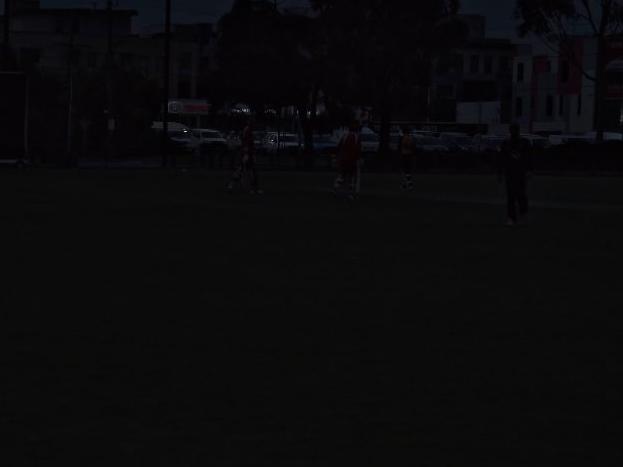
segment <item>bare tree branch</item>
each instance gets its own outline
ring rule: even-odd
[[[593,10],[588,0],[581,0],[581,3],[585,11],[584,15],[579,14],[579,16],[586,20],[591,26],[595,34],[598,34],[598,28],[594,18]]]

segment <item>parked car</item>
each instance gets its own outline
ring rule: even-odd
[[[174,122],[169,122],[167,134],[170,145],[170,150],[177,153],[193,154],[199,149],[199,140],[193,135],[191,129],[182,124]],[[153,122],[151,129],[159,133],[162,133],[164,126],[163,122]]]
[[[603,142],[610,141],[623,141],[623,133],[613,132],[604,132],[603,137]],[[591,142],[596,142],[597,137],[597,133],[594,131],[583,134],[583,136]]]
[[[440,139],[450,152],[474,152],[475,150],[473,142],[473,138],[464,133],[448,132],[440,134]]]
[[[569,134],[565,135],[550,135],[548,139],[551,146],[566,145],[566,144],[581,143],[579,144],[585,143],[587,144],[592,142],[590,138],[584,135],[578,134]]]
[[[537,150],[542,150],[547,149],[550,145],[549,139],[538,135],[526,134],[521,134],[521,138],[529,144],[530,148]]]
[[[397,132],[391,132],[389,138],[389,147],[391,151],[398,151],[400,148],[400,144],[403,136],[403,132],[399,131],[395,131]]]
[[[425,130],[415,130],[411,133],[416,137],[432,137],[439,138],[440,134],[441,133]]]
[[[228,150],[232,152],[236,151],[240,149],[242,145],[241,139],[239,133],[235,131],[230,131],[232,132],[229,132],[226,138],[226,142]]]
[[[336,154],[339,142],[335,138],[330,135],[314,135],[313,140],[314,152],[318,155],[328,155],[333,156]]]
[[[361,140],[362,152],[366,154],[378,153],[380,147],[380,143],[379,136],[367,127],[364,127],[361,132],[360,136]]]
[[[297,154],[301,147],[301,142],[297,134],[289,133],[275,133],[277,132],[267,134],[262,145],[266,153],[270,154],[274,154],[278,152],[282,152],[288,154]]]
[[[224,157],[228,151],[227,141],[222,134],[218,130],[208,129],[197,129],[192,131],[193,135],[199,140],[200,160],[200,165],[205,167],[206,158],[208,158],[210,168],[214,167],[216,158],[218,162],[219,167],[223,168],[223,161]]]
[[[199,140],[199,144],[202,151],[210,152],[217,151],[225,151],[227,148],[227,141],[220,131],[211,129],[197,129],[192,131],[193,136],[195,136]]]
[[[417,150],[426,153],[447,153],[449,150],[447,146],[438,138],[430,136],[421,136],[416,134],[415,138],[416,146]]]
[[[476,152],[481,153],[495,153],[499,152],[503,144],[507,137],[500,135],[476,135],[473,139],[473,146]]]
[[[254,141],[254,145],[257,150],[261,150],[267,135],[265,131],[260,130],[256,130],[252,132]]]
[[[314,157],[319,161],[325,161],[325,165],[329,167],[333,166],[337,156],[339,143],[339,139],[337,139],[332,135],[313,135],[313,149]]]

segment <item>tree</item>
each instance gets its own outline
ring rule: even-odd
[[[303,131],[305,154],[311,154],[313,147],[313,128],[316,117],[316,102],[320,88],[319,75],[320,65],[318,61],[315,20],[305,15],[284,12],[276,8],[275,2],[263,0],[236,0],[229,14],[225,15],[219,24],[219,73],[211,79],[221,95],[227,95],[231,100],[247,102],[256,112],[263,113],[267,106],[279,109],[286,106],[294,106],[298,109],[299,121]]]
[[[157,83],[136,72],[115,67],[112,72],[112,95],[115,96],[111,110],[116,123],[115,138],[118,148],[123,151],[133,150],[141,143],[141,139],[150,128],[160,111],[159,100],[159,89]],[[82,152],[87,153],[105,148],[107,131],[108,116],[105,112],[108,104],[106,88],[102,85],[101,72],[81,69],[77,71],[75,82],[73,120],[80,130],[82,140],[80,145]]]
[[[463,23],[453,21],[459,6],[458,0],[436,0],[424,2],[415,2],[407,0],[311,0],[312,5],[320,14],[324,28],[327,45],[328,62],[334,74],[329,86],[329,91],[340,95],[354,103],[372,106],[378,110],[381,118],[381,153],[388,148],[391,117],[396,103],[402,95],[418,84],[428,85],[430,65],[434,57],[440,52],[454,47],[465,33]]]
[[[580,70],[583,75],[595,84],[594,119],[594,126],[598,136],[598,140],[602,140],[604,127],[603,110],[605,94],[606,60],[606,51],[608,38],[621,32],[623,25],[623,2],[619,0],[517,0],[516,15],[522,22],[519,27],[519,34],[524,36],[530,33],[536,34],[554,53],[568,60],[570,64]],[[596,66],[594,72],[583,64],[581,58],[577,56],[577,50],[574,44],[573,26],[588,30],[591,36],[596,39]]]
[[[221,92],[236,101],[244,101],[257,111],[263,111],[266,104],[278,106],[292,103],[305,93],[305,83],[298,79],[303,73],[305,64],[300,52],[300,35],[292,23],[292,19],[275,9],[273,2],[262,0],[237,0],[229,13],[224,16],[219,23],[218,56],[220,78],[214,80],[222,86]]]

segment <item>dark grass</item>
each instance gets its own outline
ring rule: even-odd
[[[368,176],[363,187],[373,192],[355,204],[335,200],[323,191],[331,182],[330,175],[265,175],[265,197],[224,194],[225,175],[129,171],[39,172],[0,171],[3,250],[3,355],[2,410],[3,465],[24,466],[374,465],[445,466],[622,465],[615,423],[621,416],[620,353],[623,295],[620,283],[623,188],[617,179],[536,178],[532,192],[539,201],[610,205],[610,210],[579,208],[534,210],[529,226],[506,229],[501,205],[426,201],[427,195],[497,198],[496,180],[486,177],[422,176],[412,197],[392,193],[398,180],[387,176]]]

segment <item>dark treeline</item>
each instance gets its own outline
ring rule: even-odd
[[[366,119],[373,122],[380,138],[378,152],[382,157],[391,150],[391,121],[441,121],[430,107],[436,62],[447,59],[469,39],[469,27],[459,15],[459,0],[311,0],[305,12],[281,9],[274,0],[237,0],[215,28],[215,68],[199,75],[197,98],[210,103],[210,115],[202,116],[202,122],[227,133],[240,131],[245,121],[245,112],[232,113],[232,108],[239,103],[246,105],[266,128],[303,134],[303,156],[314,154],[314,133],[328,133],[360,116],[358,112],[365,108]],[[88,52],[75,37],[78,32],[72,26],[62,33],[63,57],[54,72],[42,71],[24,50],[11,50],[10,35],[5,34],[2,55],[2,71],[22,71],[28,83],[28,151],[33,161],[74,165],[79,158],[157,156],[160,150],[159,141],[151,130],[153,122],[162,119],[163,66],[146,74],[123,62],[124,52],[114,48],[126,38],[112,38],[105,58],[92,67],[83,65]],[[606,80],[606,39],[619,31],[623,22],[623,7],[615,0],[592,2],[518,0],[516,10],[520,33],[537,35],[595,85],[594,127],[599,133],[604,127]],[[591,36],[597,38],[597,67],[593,70],[575,60],[570,24],[583,23]],[[3,119],[25,119],[10,109],[19,107],[22,82],[14,88],[3,87]],[[156,60],[161,65],[162,34],[149,38]],[[4,143],[19,125],[1,125]],[[177,67],[178,56],[168,68]]]
[[[459,44],[463,33],[460,22],[453,20],[459,8],[457,0],[432,0],[425,2],[363,0],[313,0],[311,14],[282,11],[272,0],[238,0],[218,24],[217,68],[203,78],[202,87],[214,113],[208,120],[219,124],[220,129],[235,129],[241,125],[240,119],[225,120],[217,112],[228,104],[239,102],[249,105],[255,114],[267,118],[273,126],[293,124],[280,120],[281,108],[294,109],[298,116],[297,125],[303,131],[306,153],[313,149],[312,131],[328,131],[353,119],[353,107],[373,109],[375,117],[382,122],[381,152],[387,150],[389,139],[389,123],[394,115],[420,119],[426,115],[425,94],[429,84],[431,64],[435,54]],[[73,164],[78,157],[100,157],[158,151],[152,142],[145,142],[152,122],[161,118],[161,84],[151,77],[126,68],[113,49],[96,68],[79,66],[80,46],[75,44],[76,28],[70,27],[66,35],[66,62],[54,73],[45,74],[22,53],[13,56],[8,46],[3,53],[3,69],[23,71],[27,76],[29,93],[29,150],[31,157],[45,163]],[[316,109],[321,98],[325,111],[319,116]],[[114,128],[110,128],[110,119],[114,116]]]
[[[388,150],[390,122],[396,116],[413,119],[426,117],[425,96],[433,60],[437,54],[455,47],[466,35],[465,26],[455,18],[460,4],[454,0],[434,0],[423,2],[400,0],[311,0],[313,15],[302,15],[280,12],[272,1],[238,0],[220,23],[219,50],[220,70],[214,78],[214,99],[226,99],[247,102],[257,114],[262,114],[269,108],[296,106],[304,130],[306,151],[312,149],[312,130],[320,128],[317,112],[318,97],[322,95],[330,125],[345,125],[352,117],[352,107],[370,107],[381,122],[381,152]]]

